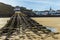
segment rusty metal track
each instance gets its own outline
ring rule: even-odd
[[[9,40],[9,39],[12,35],[19,35],[20,40],[22,38],[24,39],[24,35],[26,35],[28,37],[29,40],[33,40],[32,37],[30,37],[30,35],[25,32],[29,30],[32,31],[35,34],[41,37],[41,39],[44,39],[46,36],[43,38],[41,34],[46,34],[46,35],[49,35],[56,39],[54,36],[55,34],[59,34],[59,33],[54,33],[54,32],[51,32],[51,30],[50,30],[45,27],[43,25],[41,25],[27,16],[22,14],[22,13],[15,13],[4,27],[0,29],[0,38],[1,36],[6,36],[5,40]],[[16,32],[16,33],[15,32]],[[15,34],[14,33],[15,33]]]

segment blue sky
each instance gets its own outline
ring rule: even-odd
[[[38,10],[49,10],[50,6],[51,7],[53,8],[51,9],[58,10],[60,9],[60,0],[0,0],[0,2],[2,2],[6,4],[8,4],[14,6],[21,6],[25,7],[29,9]]]

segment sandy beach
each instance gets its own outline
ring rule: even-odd
[[[57,32],[60,32],[60,17],[39,17],[37,18],[38,17],[33,18],[31,18],[40,24],[43,24],[41,25],[52,27],[56,28]],[[0,29],[5,25],[10,18],[0,18]],[[51,37],[48,38],[44,40],[55,40],[55,39],[54,39]],[[57,35],[58,39],[57,38],[56,40],[60,40],[60,35]],[[41,40],[39,39],[32,39],[35,40]],[[29,39],[25,39],[23,40],[27,40]]]

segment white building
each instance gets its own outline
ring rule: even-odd
[[[15,13],[20,13],[20,7],[18,6],[17,5],[14,9]]]

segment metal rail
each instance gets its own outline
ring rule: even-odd
[[[23,15],[23,13],[15,13],[8,22],[1,30],[0,28],[0,36],[3,36],[3,33],[6,37],[5,40],[9,40],[9,38],[13,35],[14,35],[15,31],[17,33],[15,35],[19,35],[20,40],[22,37],[23,39],[24,40],[24,35],[25,35],[29,38],[27,39],[34,40],[31,38],[33,37],[26,33],[27,31],[28,33],[28,30],[32,31],[33,33],[41,37],[41,39],[45,39],[47,35],[47,38],[49,34],[51,36],[55,39],[57,38],[53,36],[56,34],[60,34],[59,33],[55,33],[48,29],[42,25],[41,25],[27,16],[28,15]],[[43,38],[41,34],[46,34],[45,38],[44,36]]]

